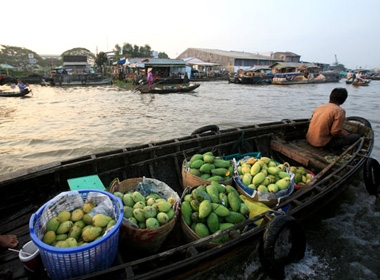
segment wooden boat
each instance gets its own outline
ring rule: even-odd
[[[30,75],[22,77],[10,78],[8,81],[8,83],[13,83],[17,84],[17,80],[19,79],[25,84],[38,84],[42,86],[46,86],[47,84],[45,77],[39,74],[30,74]]]
[[[198,83],[191,83],[189,84],[168,85],[154,86],[153,84],[153,88],[150,91],[146,83],[144,86],[138,87],[134,90],[139,92],[142,93],[156,93],[160,94],[177,93],[182,93],[191,92],[198,88],[201,85]]]
[[[93,175],[98,177],[104,186],[108,186],[116,178],[123,180],[129,178],[150,177],[164,182],[181,196],[187,189],[182,184],[181,168],[185,159],[196,153],[204,153],[212,150],[217,155],[230,155],[255,151],[272,158],[279,162],[288,162],[293,165],[303,166],[316,176],[307,184],[282,200],[269,211],[261,214],[213,235],[191,241],[184,241],[185,232],[181,229],[179,220],[157,253],[147,255],[119,245],[116,259],[109,268],[75,278],[78,279],[199,279],[212,268],[219,267],[259,248],[261,265],[270,277],[284,278],[284,265],[303,258],[306,244],[305,236],[300,226],[300,222],[322,209],[345,189],[354,177],[362,175],[368,192],[374,195],[379,194],[379,163],[370,156],[374,143],[374,133],[369,122],[361,117],[348,117],[343,127],[351,132],[360,134],[362,138],[346,149],[331,151],[314,148],[306,143],[305,136],[310,119],[284,120],[222,130],[214,125],[199,128],[190,135],[165,141],[118,149],[38,166],[0,176],[0,189],[2,196],[0,226],[0,232],[16,234],[20,240],[19,248],[31,239],[28,224],[32,216],[42,205],[61,192],[70,190],[68,180]],[[0,254],[0,271],[5,275],[9,270],[14,279],[24,279],[29,275],[15,253],[3,250]],[[288,230],[287,248],[279,259],[273,252],[276,241],[282,241],[282,230]],[[212,247],[213,240],[224,234],[230,235],[228,241]],[[35,279],[50,279],[44,271],[39,271]],[[265,219],[259,226],[253,224],[260,219]]]
[[[326,72],[320,72],[317,76],[313,77],[310,76],[306,77],[300,72],[278,73],[274,74],[273,81],[272,79],[272,84],[279,85],[283,85],[306,84],[311,84],[322,83],[337,82],[341,79],[340,75],[334,72],[328,71],[324,71]]]
[[[354,80],[353,80],[351,84],[354,86],[368,86],[371,80],[367,79],[356,79]]]
[[[370,74],[372,75],[368,75],[367,78],[367,79],[374,80],[380,80],[380,75],[378,74]]]
[[[71,74],[73,75],[67,74],[56,74],[58,75],[54,75],[51,79],[48,79],[48,81],[51,86],[90,86],[109,85],[113,83],[113,78],[105,78],[99,74]]]
[[[32,92],[32,90],[26,89],[25,90],[21,92],[17,91],[16,93],[16,91],[10,92],[1,92],[0,90],[0,97],[22,97]]]
[[[228,81],[229,83],[244,84],[258,84],[256,85],[265,84],[271,84],[273,77],[272,69],[266,66],[256,66],[251,68],[244,70],[240,69],[236,74],[229,77]]]
[[[309,83],[309,79],[305,78],[302,74],[303,73],[296,72],[293,72],[289,73],[278,73],[274,74],[273,81],[272,79],[272,84],[277,85],[284,85],[303,84],[307,84]],[[320,81],[322,82],[322,78]]]
[[[362,79],[364,78],[359,79],[352,77],[349,78],[345,80],[346,84],[351,84],[355,86],[368,86],[371,81],[371,79]]]

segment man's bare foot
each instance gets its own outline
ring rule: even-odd
[[[17,247],[18,243],[19,243],[16,235],[0,235],[0,247],[7,248],[13,248]]]

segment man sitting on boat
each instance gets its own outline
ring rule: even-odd
[[[355,82],[359,83],[363,82],[362,76],[361,72],[358,72],[355,77]]]
[[[28,83],[24,84],[21,80],[22,79],[17,79],[17,86],[19,87],[20,91],[20,93],[24,93],[25,91],[27,92],[31,91],[29,89],[29,85]]]
[[[339,107],[346,101],[348,94],[346,88],[334,88],[331,93],[329,102],[318,107],[314,110],[306,137],[309,144],[316,147],[324,147],[334,149],[350,145],[357,141],[361,137],[356,134],[350,134],[342,128],[346,117],[344,108]]]

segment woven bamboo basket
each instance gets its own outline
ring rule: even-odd
[[[154,253],[158,251],[170,232],[172,231],[179,216],[179,206],[180,198],[176,192],[163,182],[149,178],[130,178],[120,182],[116,181],[111,187],[110,191],[113,193],[117,191],[124,193],[136,190],[141,182],[148,182],[153,186],[157,184],[161,187],[154,187],[149,191],[157,193],[166,199],[170,196],[176,197],[177,202],[174,206],[175,213],[173,219],[156,229],[141,229],[133,227],[124,217],[120,228],[120,235],[121,241],[127,245],[127,248],[131,248],[137,250],[149,253]]]
[[[210,180],[206,180],[192,174],[188,171],[185,165],[186,160],[182,165],[182,183],[183,189],[186,189],[186,187],[192,187],[202,185],[207,185],[211,183],[211,181]],[[232,176],[231,179],[227,181],[219,182],[221,184],[227,185],[231,185],[233,182]]]
[[[191,227],[186,223],[182,214],[181,212],[180,219],[180,223],[182,231],[186,240],[186,241],[191,242],[201,239],[201,237],[197,235]],[[211,248],[217,246],[218,246],[222,243],[214,242],[210,242],[206,244],[208,245],[203,246],[206,248]],[[193,186],[193,187],[185,189],[183,194],[182,195],[183,198],[186,194],[193,192],[191,191],[199,186]]]

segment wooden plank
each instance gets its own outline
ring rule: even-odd
[[[328,162],[322,157],[319,155],[324,152],[310,146],[309,148],[305,146],[305,143],[300,143],[300,146],[293,142],[288,142],[284,143],[278,140],[271,140],[271,148],[276,151],[281,153],[290,158],[298,162],[302,165],[306,167],[314,167],[320,169],[324,169]]]
[[[281,153],[290,158],[300,163],[301,164],[306,167],[309,166],[309,156],[303,152],[297,151],[294,149],[277,141],[273,140],[271,142],[271,148],[276,151]]]

